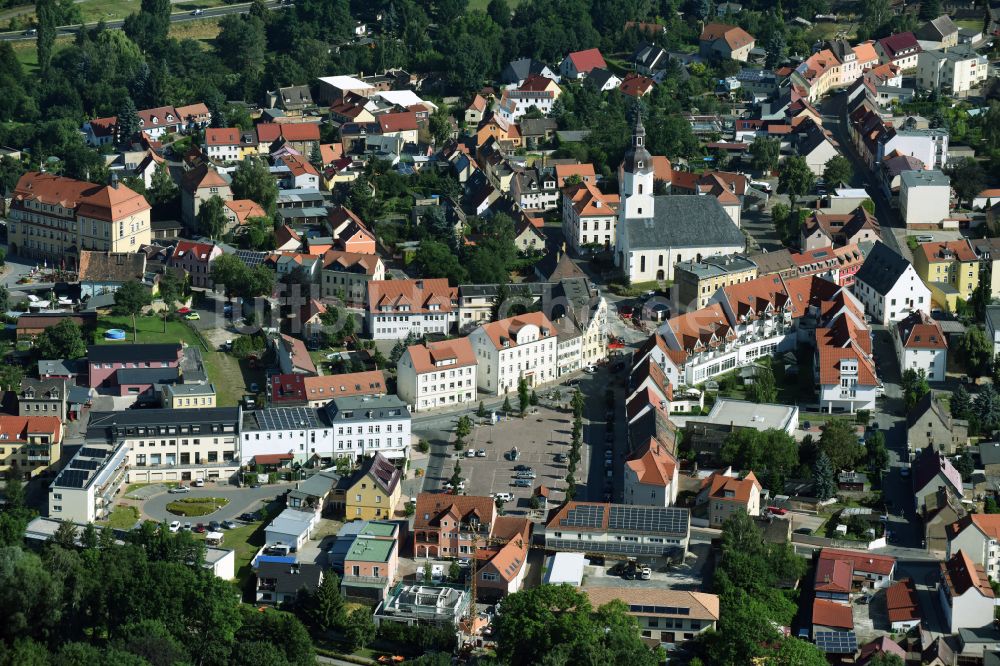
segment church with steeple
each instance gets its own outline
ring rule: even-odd
[[[673,279],[673,268],[676,263],[745,251],[745,237],[715,196],[695,195],[654,195],[654,176],[653,159],[646,146],[646,132],[637,108],[631,144],[625,154],[620,173],[620,202],[617,213],[616,230],[615,265],[632,283]]]

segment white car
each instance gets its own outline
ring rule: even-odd
[[[641,580],[651,580],[651,571],[650,567],[642,567],[640,571],[640,575],[639,576]]]
[[[589,374],[593,374],[597,372],[597,368],[593,365],[590,365],[584,368],[584,372],[588,373]]]
[[[181,522],[174,520],[169,525],[169,530],[171,533],[175,533],[179,531],[181,526]]]
[[[507,502],[513,500],[513,495],[508,492],[501,492],[495,494],[493,498],[498,499],[503,502]]]
[[[469,458],[473,458],[476,457],[476,451],[473,449],[468,449],[465,453],[465,457]]]
[[[198,8],[200,9],[196,9],[191,12],[191,15],[195,16],[199,16],[203,14],[203,9]]]

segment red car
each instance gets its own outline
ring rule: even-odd
[[[767,508],[769,512],[775,515],[782,516],[787,514],[787,510],[782,508],[772,506]]]
[[[182,308],[178,308],[177,313],[183,315],[187,314],[191,312],[191,309],[187,307],[180,307]]]
[[[197,533],[205,533],[206,529],[205,525],[202,523],[197,523],[193,531]]]

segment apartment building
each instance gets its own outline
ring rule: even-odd
[[[760,516],[762,486],[752,471],[740,478],[727,469],[727,473],[714,473],[703,481],[696,500],[699,504],[707,502],[710,526],[720,528],[730,516],[737,512],[743,512],[750,516]]]
[[[628,614],[636,619],[642,636],[647,641],[658,642],[661,647],[670,650],[696,638],[699,634],[716,629],[720,618],[720,603],[717,595],[707,593],[645,587],[587,586],[581,589],[588,597],[592,606],[596,608],[615,600],[623,602],[628,608]]]
[[[363,306],[368,293],[368,283],[375,281],[383,281],[385,277],[385,267],[379,255],[330,250],[324,254],[320,284],[322,297],[339,299],[352,306]]]
[[[678,306],[682,312],[696,310],[706,307],[709,301],[719,289],[752,280],[757,278],[757,264],[742,255],[735,254],[713,257],[708,257],[700,261],[691,260],[675,264],[674,269]]]
[[[949,312],[956,312],[958,300],[965,301],[971,298],[979,283],[980,271],[980,258],[969,241],[965,239],[956,241],[922,243],[914,253],[914,268],[919,276],[930,289],[934,305]]]
[[[890,63],[896,66],[903,72],[914,70],[918,65],[918,58],[923,49],[912,32],[904,32],[890,35],[875,42],[874,47],[883,64]]]
[[[241,160],[243,156],[242,138],[241,129],[233,127],[229,128],[206,128],[203,147],[206,155],[209,159],[220,162],[232,162]]]
[[[885,326],[901,320],[917,309],[930,315],[931,301],[931,294],[929,289],[920,278],[910,262],[881,242],[877,242],[866,258],[865,262],[855,276],[855,283],[851,291],[864,306],[865,313],[875,322]]]
[[[605,195],[594,185],[588,182],[583,182],[565,187],[562,192],[562,215],[564,236],[573,252],[578,255],[593,249],[609,250],[616,245],[616,211],[619,200],[618,195]]]
[[[559,202],[560,190],[556,187],[557,179],[553,170],[534,167],[516,171],[511,182],[511,196],[520,208],[524,211],[546,211],[555,209]]]
[[[945,378],[948,345],[946,337],[939,323],[921,311],[915,311],[896,324],[893,339],[901,371],[911,370],[924,372],[929,382],[943,382]]]
[[[140,343],[117,345],[91,345],[87,350],[88,380],[87,385],[91,388],[113,388],[127,384],[118,376],[121,371],[132,370],[142,370],[147,371],[179,368],[184,352],[182,346],[176,343],[147,344]]]
[[[1000,548],[997,543],[1000,538],[1000,514],[969,514],[950,526],[947,531],[948,539],[947,555],[949,559],[960,551],[966,554],[974,564],[982,567],[988,577],[995,579],[1000,575]]]
[[[372,281],[368,283],[366,325],[369,334],[376,340],[405,338],[410,332],[417,336],[428,334],[449,334],[457,320],[458,290],[449,286],[447,279],[438,279],[394,280]]]
[[[989,64],[987,56],[978,54],[970,45],[959,45],[945,50],[937,51],[923,51],[918,55],[917,74],[917,85],[923,90],[936,92],[940,94],[956,97],[967,97],[971,91],[979,88],[987,79]]]
[[[184,173],[180,181],[182,222],[189,230],[198,230],[197,216],[201,206],[204,202],[216,196],[225,201],[230,201],[234,199],[231,187],[231,178],[205,163]]]
[[[940,569],[938,591],[942,609],[944,613],[945,625],[950,633],[956,633],[963,629],[974,629],[992,625],[995,606],[995,595],[983,566],[975,562],[963,550],[959,550],[945,562],[939,563]]]
[[[316,460],[334,461],[335,457],[332,452],[332,427],[324,411],[307,407],[271,407],[262,409],[243,412],[240,430],[240,460],[243,465],[247,465],[260,455],[287,454],[295,463],[304,464]]]
[[[638,505],[671,506],[676,503],[679,479],[679,464],[669,448],[654,437],[650,437],[645,443],[637,447],[629,454],[624,467],[624,486],[623,501],[627,504]]]
[[[400,469],[380,452],[376,451],[373,456],[365,458],[358,470],[347,483],[344,493],[345,520],[372,520],[393,518],[401,497],[402,487],[401,483],[402,473]]]
[[[879,221],[861,205],[854,212],[846,214],[838,214],[814,212],[807,218],[801,228],[800,237],[800,246],[803,252],[824,248],[837,247],[867,242],[873,243],[882,238]]]
[[[78,450],[48,488],[48,516],[53,519],[69,521],[80,524],[91,523],[108,518],[119,490],[127,482],[128,470],[129,447],[108,443],[89,442]]]
[[[406,405],[396,395],[386,395],[378,397],[358,396],[336,397],[322,408],[331,425],[332,435],[331,454],[334,459],[344,456],[358,458],[378,452],[389,459],[408,458],[412,441],[411,432],[411,417]]]
[[[858,410],[870,410],[874,408],[880,385],[872,352],[872,335],[866,324],[861,305],[852,299],[844,304],[834,315],[823,318],[815,330],[814,377],[819,390],[819,411],[844,411],[852,413]]]
[[[64,378],[44,378],[40,379],[24,378],[21,382],[17,398],[19,416],[54,416],[64,421],[67,417],[68,394],[70,386]]]
[[[899,206],[900,215],[907,228],[922,227],[936,227],[950,215],[950,197],[951,191],[950,178],[939,170],[903,171],[900,175]]]
[[[12,478],[15,469],[20,480],[28,480],[40,474],[60,462],[63,427],[60,417],[55,415],[39,416],[16,416],[0,415],[0,476],[4,479]]]
[[[489,395],[503,395],[517,390],[518,382],[523,378],[532,388],[557,379],[557,337],[555,327],[544,313],[534,312],[481,325],[471,332],[468,337],[478,362],[477,379],[479,388]]]
[[[546,524],[545,545],[548,550],[636,556],[641,555],[682,555],[686,553],[690,531],[690,510],[674,507],[644,506],[590,502],[570,501],[559,508]]]
[[[194,410],[156,409],[127,410],[118,412],[95,412],[90,415],[84,448],[94,445],[109,446],[125,452],[127,483],[152,483],[170,481],[188,481],[196,479],[230,479],[240,468],[238,429],[240,425],[240,410],[237,406]]]
[[[342,585],[347,595],[357,597],[369,597],[380,601],[384,599],[391,584],[396,580],[399,561],[399,527],[396,523],[377,521],[369,521],[357,534],[344,557]]]
[[[467,337],[409,346],[397,362],[397,392],[400,398],[413,408],[414,412],[476,401],[478,362],[470,341]]]
[[[21,176],[12,194],[8,215],[8,244],[10,253],[47,261],[54,265],[72,268],[78,264],[80,250],[92,250],[119,252],[135,252],[151,242],[150,206],[144,197],[113,179],[112,184],[104,186],[40,172],[28,172]]]
[[[516,123],[530,108],[534,107],[543,115],[547,115],[551,112],[553,104],[561,94],[561,90],[556,82],[551,79],[531,73],[519,86],[505,89],[500,98],[497,115],[501,120],[507,123]]]
[[[167,384],[162,386],[162,404],[163,408],[180,409],[199,409],[216,407],[217,395],[215,385],[208,383],[190,383],[188,384]]]
[[[422,493],[417,496],[413,526],[414,556],[418,558],[458,557],[471,555],[475,537],[482,546],[491,533],[497,517],[496,507],[492,498],[488,497],[431,493]]]

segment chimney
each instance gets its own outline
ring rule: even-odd
[[[117,190],[119,186],[119,181],[117,173],[112,172],[110,176],[110,186]]]

